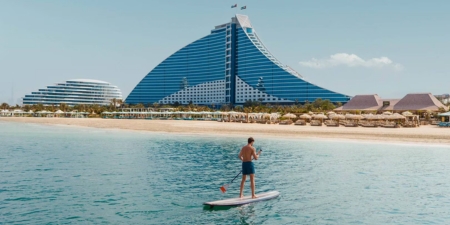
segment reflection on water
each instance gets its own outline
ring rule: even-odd
[[[263,147],[265,152],[255,164],[257,193],[278,190],[281,194],[278,198],[238,207],[223,207],[205,208],[202,202],[239,197],[239,182],[233,183],[223,195],[218,188],[228,182],[237,174],[241,165],[237,155],[248,137],[236,138],[210,137],[206,138],[161,134],[78,128],[55,127],[8,123],[0,123],[0,223],[11,224],[45,224],[49,223],[106,224],[375,224],[413,224],[450,224],[449,178],[450,148],[408,145],[354,143],[311,140],[256,139],[256,148]],[[249,181],[246,182],[245,194],[250,195]]]
[[[256,216],[256,212],[254,206],[251,204],[247,205],[244,205],[237,208],[239,208],[238,210],[240,217],[240,223],[243,224],[253,224],[252,219],[254,219]]]

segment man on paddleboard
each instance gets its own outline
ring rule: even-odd
[[[252,198],[258,198],[255,194],[255,182],[254,178],[255,172],[254,166],[252,160],[257,160],[262,151],[261,149],[258,153],[257,155],[256,150],[253,146],[254,140],[251,136],[249,139],[248,137],[248,144],[244,146],[241,150],[239,154],[239,159],[241,159],[242,163],[242,175],[243,173],[240,189],[240,198],[243,198],[243,190],[246,179],[246,176],[249,175],[251,184]]]

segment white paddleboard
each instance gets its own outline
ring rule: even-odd
[[[251,196],[247,196],[243,198],[234,198],[216,201],[203,203],[204,205],[215,206],[237,206],[251,203],[261,201],[269,200],[277,197],[281,194],[277,191],[272,191],[268,192],[262,193],[257,194],[257,198],[252,200]]]

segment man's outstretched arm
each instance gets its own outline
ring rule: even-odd
[[[252,154],[254,159],[257,160],[259,157],[260,152],[259,151],[257,155],[256,150],[257,149],[253,149],[253,153]]]

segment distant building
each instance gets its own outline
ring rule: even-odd
[[[429,93],[416,93],[412,94],[408,94],[401,99],[381,99],[377,94],[369,95],[357,95],[344,105],[335,109],[335,111],[343,111],[341,112],[350,111],[398,111],[432,111],[436,112],[442,110],[449,111],[448,107],[442,104],[436,97]]]
[[[44,89],[39,89],[39,91],[26,95],[23,99],[23,105],[34,105],[38,104],[49,105],[59,105],[62,103],[72,106],[82,104],[88,104],[109,105],[113,99],[122,99],[122,94],[118,87],[114,86],[107,82],[97,80],[83,79],[74,79],[62,83],[58,83],[54,85],[48,86]]]
[[[444,104],[449,104],[450,102],[450,94],[444,94],[440,95],[436,95],[434,96]]]

